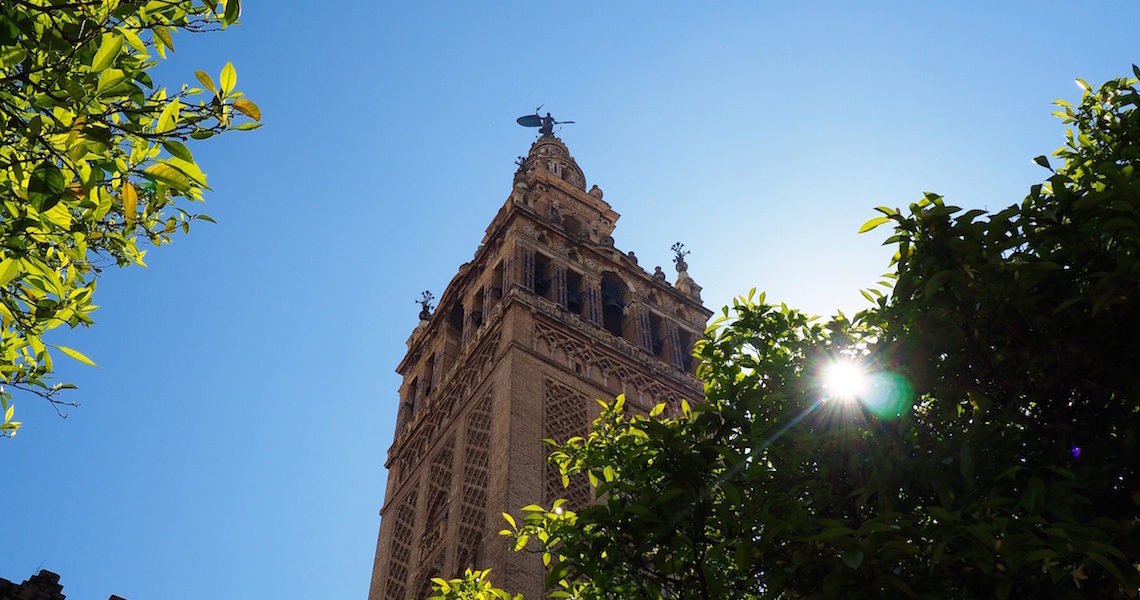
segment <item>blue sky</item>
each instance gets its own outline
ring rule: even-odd
[[[0,577],[20,581],[42,568],[59,572],[69,598],[189,599],[210,598],[365,598],[370,577],[399,381],[394,371],[416,319],[419,290],[441,292],[460,264],[471,258],[486,225],[509,193],[516,155],[525,154],[535,134],[513,122],[542,103],[558,118],[578,121],[559,132],[589,179],[622,216],[615,233],[617,247],[636,252],[644,268],[669,267],[669,246],[680,239],[691,250],[690,271],[714,310],[752,287],[815,314],[863,308],[860,292],[886,270],[891,251],[879,245],[886,233],[855,234],[876,205],[904,206],[932,190],[961,206],[997,209],[1019,201],[1044,172],[1030,160],[1061,145],[1064,129],[1050,114],[1052,99],[1079,97],[1075,76],[1097,83],[1127,73],[1140,58],[1140,3],[1117,2],[656,3],[511,3],[245,2],[242,26],[217,35],[175,37],[176,54],[158,73],[168,86],[193,79],[194,68],[217,73],[228,59],[238,68],[238,86],[263,109],[265,127],[191,146],[214,188],[205,209],[219,221],[148,255],[149,268],[107,273],[97,291],[96,327],[53,337],[92,356],[99,369],[57,359],[61,379],[77,382],[79,407],[62,420],[40,400],[15,398],[24,428],[14,440],[1,441]]]

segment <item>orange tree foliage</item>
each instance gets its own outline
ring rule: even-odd
[[[697,347],[707,403],[685,408],[677,419],[625,414],[623,400],[607,405],[587,436],[556,444],[550,458],[568,478],[588,477],[598,501],[575,512],[561,500],[549,507],[528,505],[503,533],[521,550],[539,551],[547,567],[547,583],[553,597],[598,598],[1136,598],[1140,563],[1140,342],[1140,112],[1137,79],[1118,79],[1086,90],[1079,106],[1060,101],[1058,115],[1069,127],[1055,167],[1045,156],[1035,160],[1051,172],[1021,203],[997,212],[963,211],[930,194],[904,212],[886,207],[862,229],[894,226],[887,243],[898,247],[885,292],[867,292],[874,305],[848,321],[841,316],[823,325],[790,308],[743,296],[713,325]],[[835,361],[854,362],[870,375],[856,402],[843,402],[821,383],[821,371]]]
[[[224,28],[238,21],[240,0],[102,0],[91,2],[47,0],[5,0],[0,7],[0,324],[0,434],[11,435],[21,424],[13,419],[12,390],[21,390],[60,404],[59,392],[74,386],[53,381],[52,347],[44,342],[43,333],[58,326],[90,326],[96,275],[106,266],[142,265],[145,251],[139,244],[164,245],[178,231],[188,232],[191,221],[210,217],[192,211],[189,203],[202,201],[207,179],[185,143],[233,129],[253,129],[261,118],[259,108],[235,89],[236,71],[227,63],[216,80],[201,70],[196,74],[202,88],[183,85],[171,91],[155,84],[149,73],[174,47],[174,34]],[[53,348],[83,363],[93,364],[85,355],[69,347]]]

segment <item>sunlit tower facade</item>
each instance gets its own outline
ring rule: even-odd
[[[498,533],[505,525],[500,513],[562,497],[579,506],[591,498],[586,481],[572,481],[566,490],[555,470],[547,465],[544,438],[562,440],[584,433],[599,410],[595,398],[610,399],[623,392],[631,409],[645,411],[663,401],[669,411],[678,410],[680,400],[703,397],[690,353],[711,314],[701,303],[700,288],[688,275],[683,252],[677,248],[677,278],[671,284],[659,266],[653,274],[641,269],[634,254],[615,249],[612,234],[618,217],[596,185],[587,190],[585,176],[564,144],[546,125],[515,173],[511,193],[488,227],[471,261],[463,264],[440,297],[434,314],[426,310],[407,342],[408,351],[396,370],[403,377],[394,439],[387,458],[388,479],[369,596],[370,600],[401,600],[426,597],[432,577],[451,578],[468,567],[491,568],[494,584],[530,598],[543,597],[543,567],[537,555],[511,552]]]

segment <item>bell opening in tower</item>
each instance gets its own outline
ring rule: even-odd
[[[623,336],[626,288],[625,284],[613,274],[607,273],[602,276],[601,286],[603,310],[603,328],[619,338]]]

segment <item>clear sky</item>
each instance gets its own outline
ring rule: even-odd
[[[485,227],[510,192],[515,156],[525,154],[536,133],[513,122],[542,103],[558,118],[578,121],[559,132],[587,176],[620,214],[615,245],[672,274],[669,245],[682,240],[691,251],[689,270],[714,310],[753,286],[811,313],[854,312],[865,305],[857,290],[871,286],[889,265],[882,232],[855,234],[876,205],[906,206],[927,191],[943,193],[953,205],[997,209],[1019,201],[1044,172],[1031,161],[1062,144],[1064,128],[1050,115],[1054,98],[1079,99],[1075,76],[1099,84],[1140,62],[1138,2],[915,2],[563,3],[300,2],[245,0],[242,26],[217,35],[175,37],[176,56],[159,73],[168,85],[193,80],[193,68],[218,72],[228,58],[237,67],[239,87],[263,109],[265,127],[191,146],[214,187],[205,209],[219,221],[148,255],[149,268],[109,273],[99,285],[95,328],[53,336],[97,360],[97,370],[59,357],[60,378],[78,383],[80,406],[63,421],[42,401],[16,396],[17,412],[26,425],[14,440],[0,441],[0,577],[21,581],[42,567],[59,572],[69,598],[103,600],[114,592],[132,600],[366,598],[400,381],[394,372],[416,318],[419,291],[439,292],[477,247]]]

